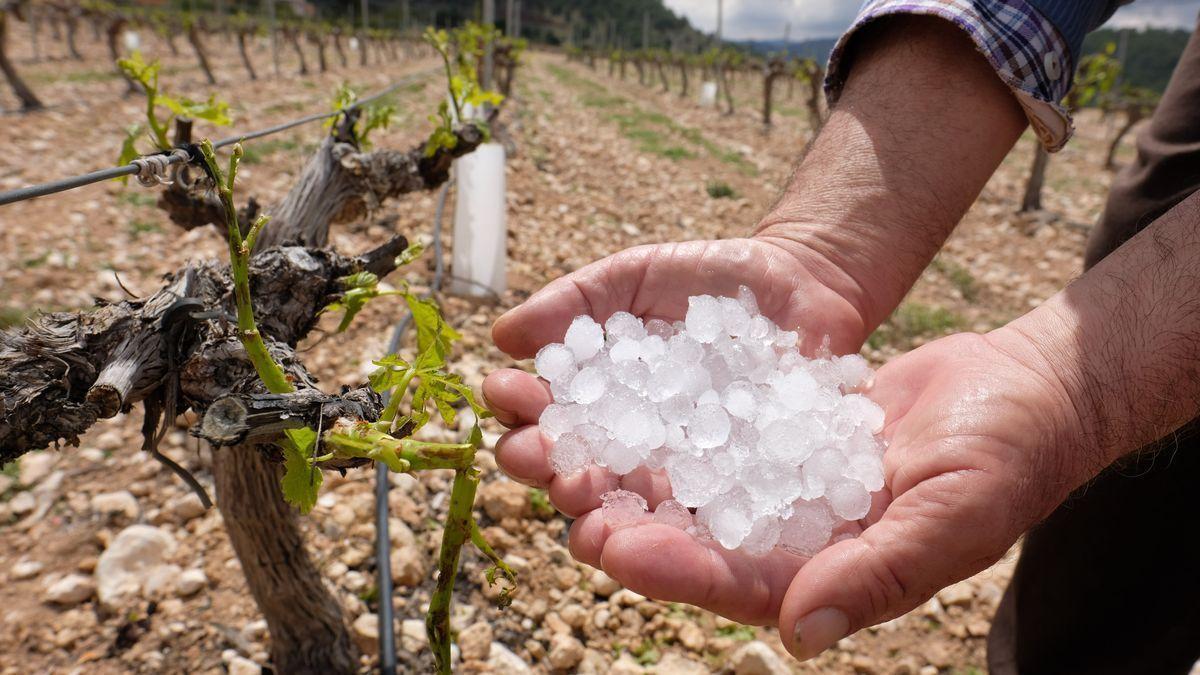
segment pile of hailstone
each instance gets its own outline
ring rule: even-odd
[[[586,315],[575,318],[561,344],[550,344],[536,354],[537,374],[549,382],[554,400],[539,418],[542,432],[555,442],[549,458],[557,475],[572,476],[595,464],[623,476],[642,466],[667,472],[674,496],[649,513],[641,496],[620,489],[603,495],[605,521],[613,527],[652,521],[671,525],[734,549],[760,556],[777,547],[808,556],[826,546],[838,525],[865,517],[871,505],[871,493],[883,488],[882,409],[857,391],[873,374],[865,360],[857,355],[807,360],[797,352],[798,333],[782,330],[760,314],[752,292],[743,287],[736,298],[691,296],[685,320],[672,324],[655,318],[645,323],[629,313],[617,312],[602,326]]]

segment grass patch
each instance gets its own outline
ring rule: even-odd
[[[723,199],[736,197],[736,191],[727,183],[720,181],[708,182],[706,186],[706,191],[709,196],[714,199]]]
[[[127,229],[132,238],[138,238],[145,234],[152,233],[160,233],[163,231],[161,226],[155,222],[138,219],[130,221]]]
[[[726,150],[707,138],[697,129],[685,126],[665,114],[641,108],[625,97],[612,93],[605,87],[589,79],[582,77],[559,65],[551,64],[547,67],[553,76],[565,85],[581,91],[580,100],[585,107],[614,111],[608,116],[609,120],[617,123],[623,135],[638,143],[640,151],[665,157],[674,160],[687,159],[697,157],[701,151],[723,163],[736,167],[743,175],[754,176],[758,174],[757,168],[738,153]]]
[[[157,203],[157,198],[154,193],[145,191],[133,190],[128,190],[119,194],[118,199],[122,204],[135,207],[154,207]]]
[[[717,628],[716,633],[718,636],[730,638],[739,641],[753,641],[756,637],[755,629],[751,626],[736,624],[734,625],[724,626]]]
[[[936,271],[941,274],[959,291],[963,298],[969,302],[974,302],[978,296],[978,289],[976,281],[972,274],[964,266],[937,255],[931,263],[931,267]]]
[[[544,517],[553,517],[557,512],[549,500],[547,491],[543,489],[530,488],[529,493],[532,510],[535,516]]]
[[[914,302],[906,302],[899,307],[888,320],[875,331],[866,341],[872,349],[879,349],[888,344],[901,349],[910,349],[917,338],[936,337],[952,332],[962,326],[963,322],[962,318],[947,309]]]
[[[4,306],[0,308],[0,329],[5,329],[23,325],[29,316],[28,312],[20,308]]]
[[[43,266],[48,260],[50,253],[49,251],[44,251],[41,255],[31,258],[26,259],[21,261],[21,266],[27,269],[37,268]]]
[[[654,642],[648,638],[640,644],[634,647],[629,650],[639,665],[648,666],[656,664],[661,658],[661,653]]]
[[[293,101],[289,102],[284,102],[273,104],[264,108],[264,114],[270,114],[280,112],[296,112],[304,110],[308,107],[308,103],[301,101]]]
[[[371,605],[377,603],[379,599],[379,590],[377,586],[372,585],[357,593],[359,599],[366,604]]]

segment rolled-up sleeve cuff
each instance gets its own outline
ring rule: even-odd
[[[834,105],[849,74],[843,60],[847,47],[861,28],[875,20],[892,15],[925,15],[943,18],[966,32],[1001,79],[1014,93],[1042,144],[1052,152],[1062,148],[1074,132],[1071,116],[1061,103],[1072,85],[1074,69],[1068,45],[1055,27],[1025,0],[872,0],[865,3],[851,28],[840,38],[831,54],[825,85],[830,104]]]

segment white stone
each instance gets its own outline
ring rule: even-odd
[[[522,658],[516,655],[503,644],[499,642],[492,642],[490,653],[487,663],[492,672],[510,675],[532,675],[533,671]]]
[[[175,586],[175,590],[180,596],[185,597],[194,595],[204,589],[208,584],[208,578],[202,569],[190,569],[182,572],[176,581]]]
[[[21,485],[28,487],[37,483],[49,475],[60,458],[57,452],[44,450],[27,453],[20,457],[18,468],[18,480]]]
[[[92,597],[96,589],[94,581],[89,577],[78,574],[69,574],[48,587],[44,596],[46,602],[67,606],[75,605],[85,601]]]
[[[756,640],[747,643],[740,648],[730,657],[729,666],[735,675],[791,675],[791,670],[780,656],[765,643],[761,641]]]
[[[45,568],[42,562],[27,559],[16,562],[10,570],[10,578],[14,580],[26,580],[36,576]]]
[[[97,594],[101,602],[109,606],[118,606],[122,603],[137,596],[143,589],[143,582],[155,569],[164,565],[169,557],[174,554],[176,545],[172,536],[160,529],[148,525],[136,524],[124,529],[115,537],[104,552],[99,556],[94,573],[97,587]]]
[[[135,520],[141,511],[137,499],[128,491],[116,491],[118,492],[100,493],[91,498],[91,507],[94,512],[105,517],[122,516],[129,520]]]
[[[234,655],[230,660],[227,666],[228,671],[228,675],[261,675],[262,671],[262,667],[253,660],[238,655]]]

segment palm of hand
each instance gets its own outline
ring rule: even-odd
[[[1002,330],[986,336],[967,334],[944,338],[892,361],[878,371],[870,396],[887,410],[885,468],[886,486],[863,525],[861,536],[834,544],[811,559],[792,580],[778,616],[781,633],[793,653],[807,659],[847,634],[912,610],[942,588],[982,570],[1003,556],[1027,528],[1049,513],[1074,486],[1075,469],[1064,462],[1059,441],[1074,422],[1054,381],[1042,378],[1025,351],[1014,349],[1013,335]],[[835,608],[840,618],[809,624],[803,618],[824,608]]]

